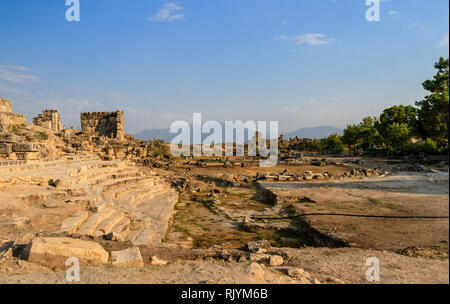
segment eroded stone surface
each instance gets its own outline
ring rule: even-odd
[[[134,266],[141,267],[144,265],[142,257],[140,252],[139,247],[133,247],[120,251],[115,251],[111,252],[111,256],[112,264],[119,266]]]
[[[46,266],[59,268],[66,267],[66,260],[71,257],[75,257],[80,261],[80,265],[89,265],[104,264],[108,262],[109,254],[102,246],[95,242],[69,238],[61,238],[40,238],[32,240],[30,245],[28,261]]]

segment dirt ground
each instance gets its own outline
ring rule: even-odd
[[[205,187],[197,191],[181,191],[162,247],[140,246],[145,268],[120,268],[109,265],[83,268],[82,283],[300,283],[294,279],[263,265],[255,271],[251,261],[223,261],[211,253],[211,248],[219,246],[224,250],[242,249],[247,242],[258,240],[268,240],[275,251],[285,259],[285,266],[302,268],[321,283],[368,283],[365,277],[367,257],[379,257],[381,269],[381,283],[449,283],[448,260],[449,240],[448,219],[425,219],[342,217],[326,215],[312,216],[298,216],[310,213],[341,213],[359,215],[400,216],[449,216],[448,171],[439,173],[410,173],[398,172],[382,177],[362,177],[351,180],[340,180],[297,182],[275,182],[268,185],[217,181],[216,174],[254,176],[258,173],[276,174],[284,171],[301,174],[305,172],[342,174],[356,168],[375,167],[390,171],[393,167],[386,159],[362,158],[363,164],[350,163],[357,158],[332,158],[333,163],[326,166],[296,165],[281,165],[271,168],[261,168],[248,160],[246,166],[223,167],[223,163],[208,161],[206,167],[199,167],[179,160],[163,173],[168,176],[188,176],[191,180]],[[41,185],[28,183],[0,184],[0,220],[23,217],[29,220],[19,225],[0,225],[0,241],[11,241],[24,245],[35,237],[46,236],[57,230],[61,221],[78,208],[76,202],[58,197],[40,198]],[[0,259],[0,283],[65,283],[64,273],[30,263],[17,255],[11,258]],[[131,244],[124,242],[107,241],[100,238],[85,238],[98,242],[109,252],[129,248]],[[266,189],[277,195],[289,195],[297,199],[277,205]],[[167,266],[151,267],[150,258],[155,255],[169,262]],[[23,200],[11,199],[19,193],[24,196]],[[46,207],[43,202],[52,203]]]
[[[350,246],[360,248],[398,251],[413,246],[430,248],[436,251],[448,254],[448,242],[449,238],[448,229],[449,202],[448,197],[448,177],[440,174],[436,176],[432,175],[408,174],[404,175],[396,175],[386,178],[377,178],[367,181],[325,183],[307,184],[295,183],[279,185],[273,191],[280,194],[287,192],[294,196],[298,194],[299,199],[292,204],[298,214],[324,213],[358,215],[395,216],[447,216],[447,218],[379,218],[353,217],[324,215],[315,215],[301,217],[312,227],[327,235],[343,240]]]
[[[434,283],[449,284],[449,266],[448,259],[437,259],[425,257],[410,257],[387,251],[366,250],[354,248],[305,248],[301,249],[283,248],[278,250],[283,256],[288,257],[286,266],[299,267],[311,274],[312,278],[323,284],[334,284],[338,283],[357,284],[429,284]],[[257,271],[252,270],[252,264],[245,262],[239,263],[235,262],[229,263],[208,258],[199,260],[176,260],[165,266],[147,266],[143,268],[102,266],[94,267],[86,267],[81,269],[81,284],[238,284],[281,284],[298,284],[299,282],[267,267],[263,266]],[[4,262],[0,267],[0,284],[9,283],[30,284],[67,284],[64,271],[53,271],[45,267],[18,260]],[[380,282],[368,282],[365,275],[368,268],[365,263],[369,257],[377,257],[380,262]]]

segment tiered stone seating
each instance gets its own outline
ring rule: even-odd
[[[13,182],[48,183],[51,187],[37,193],[31,193],[21,198],[25,201],[45,201],[55,191],[72,194],[77,204],[86,208],[64,219],[58,233],[78,234],[99,237],[113,233],[120,239],[131,241],[134,245],[160,245],[165,235],[174,206],[178,198],[178,193],[158,176],[145,172],[130,162],[103,161],[91,158],[74,157],[74,158],[57,159],[36,165],[39,169],[34,168],[30,170],[25,169],[9,171],[1,176],[3,182]]]

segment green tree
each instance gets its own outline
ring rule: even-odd
[[[391,150],[396,150],[401,149],[401,147],[410,142],[413,137],[417,135],[417,111],[414,107],[410,106],[397,105],[384,110],[380,117],[379,121],[376,122],[376,127],[386,147]]]
[[[405,123],[400,123],[394,122],[388,126],[387,132],[389,135],[385,140],[387,141],[387,145],[390,150],[399,151],[407,144],[411,142],[411,138],[412,136],[410,127]]]
[[[349,149],[353,151],[361,150],[365,151],[372,150],[377,146],[378,146],[382,143],[382,139],[376,127],[378,120],[376,117],[365,117],[359,125],[349,125],[344,131],[342,138],[343,143],[348,145]]]
[[[351,151],[355,151],[360,145],[362,141],[362,130],[361,126],[357,125],[348,125],[344,131],[343,133],[342,140],[344,144],[348,145],[348,146]]]
[[[345,146],[341,138],[342,137],[337,134],[331,134],[331,135],[324,139],[323,138],[321,143],[323,148],[324,149],[329,152],[334,153],[341,153],[345,151]]]
[[[360,147],[364,150],[373,150],[373,148],[381,143],[381,138],[379,133],[376,127],[379,121],[376,117],[364,117],[360,126],[362,131],[361,134],[362,135]]]
[[[422,84],[424,89],[430,92],[431,94],[427,96],[421,101],[415,103],[419,107],[418,116],[419,123],[418,130],[422,138],[425,139],[430,138],[438,143],[439,146],[444,146],[448,145],[449,110],[449,59],[445,59],[441,57],[434,67],[438,70],[433,80],[427,80]]]

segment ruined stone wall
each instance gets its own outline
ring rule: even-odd
[[[12,126],[14,126],[26,124],[26,116],[22,114],[18,114],[12,113],[12,102],[8,100],[1,98],[0,99],[0,132],[5,132],[9,131]]]
[[[43,147],[40,143],[25,141],[27,140],[25,137],[16,135],[12,133],[4,133],[0,135],[0,160],[35,160],[41,158],[41,151]]]
[[[81,120],[82,132],[87,135],[105,136],[111,138],[120,140],[124,140],[124,120],[123,111],[118,111],[114,112],[93,112],[81,113]]]
[[[4,127],[12,126],[17,125],[21,125],[26,124],[26,116],[23,114],[19,114],[4,112],[0,112],[0,125],[2,125]]]
[[[12,113],[12,102],[9,100],[3,99],[5,98],[0,98],[0,112],[5,112]]]
[[[61,124],[61,120],[59,112],[56,110],[43,110],[43,112],[33,119],[33,124],[37,125],[38,126],[58,132],[62,131],[65,127]]]

